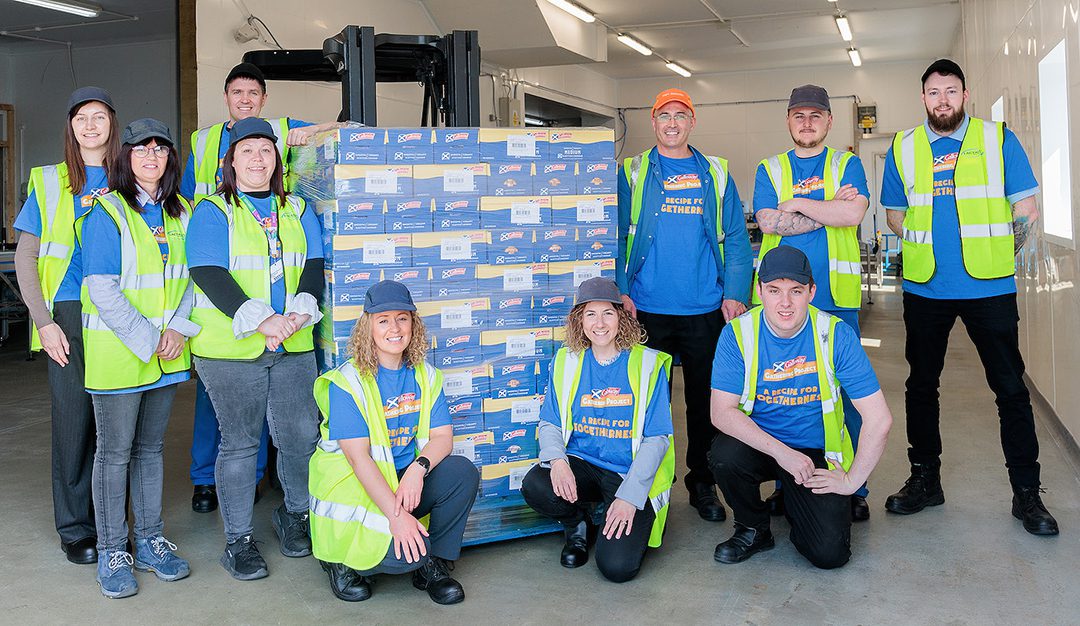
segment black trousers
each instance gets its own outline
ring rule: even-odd
[[[711,422],[710,413],[711,379],[712,364],[719,336],[725,323],[721,309],[707,313],[684,316],[657,314],[638,310],[638,318],[648,333],[647,346],[679,357],[682,368],[686,408],[687,444],[686,462],[689,472],[685,479],[688,487],[694,483],[714,484],[707,458],[710,444],[718,432]]]
[[[958,316],[976,348],[983,366],[986,380],[995,395],[999,418],[1000,436],[1012,487],[1034,487],[1040,484],[1039,450],[1029,392],[1022,378],[1025,368],[1018,344],[1018,312],[1015,294],[968,300],[940,300],[925,298],[905,292],[903,296],[903,314],[907,336],[905,353],[910,369],[906,385],[905,406],[910,461],[939,468],[941,452],[939,388],[950,332]]]
[[[67,338],[70,348],[68,365],[62,367],[42,352],[46,360],[51,397],[52,473],[52,490],[55,527],[62,541],[68,543],[89,537],[97,537],[92,499],[93,462],[96,446],[96,429],[91,396],[85,391],[84,370],[85,365],[81,324],[81,306],[79,302],[63,301],[54,304],[53,318]]]
[[[785,509],[791,525],[790,538],[795,548],[817,567],[825,569],[840,567],[850,559],[850,538],[851,520],[850,497],[836,494],[814,494],[810,489],[796,483],[792,475],[782,469],[773,458],[722,432],[714,440],[710,454],[711,465],[718,485],[732,509],[735,523],[764,531],[771,525],[768,510],[760,495],[760,483],[778,479],[781,483]],[[827,468],[823,450],[799,449],[798,451],[808,456],[817,468]]]
[[[578,502],[570,503],[554,493],[550,476],[550,469],[536,465],[526,475],[522,482],[521,493],[528,504],[539,513],[552,518],[568,527],[573,527],[586,519],[592,504],[601,503],[606,507],[615,499],[615,494],[623,480],[619,474],[596,466],[571,455],[568,460],[576,481]],[[607,539],[602,533],[598,533],[595,549],[595,557],[598,568],[604,577],[613,582],[627,582],[638,574],[647,548],[655,515],[651,503],[647,501],[645,507],[634,515],[630,534],[617,539]]]

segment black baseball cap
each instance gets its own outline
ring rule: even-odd
[[[170,145],[174,145],[168,126],[162,122],[151,118],[144,118],[133,121],[124,128],[121,138],[122,143],[132,145],[139,145],[152,138],[161,140]]]
[[[384,280],[370,287],[365,296],[364,313],[378,313],[388,311],[417,311],[408,288],[401,283],[389,280]]]
[[[250,117],[235,122],[230,129],[230,143],[235,144],[241,140],[254,137],[264,137],[276,143],[277,139],[270,124],[266,120],[256,117]]]
[[[227,76],[224,85],[226,92],[230,83],[236,78],[242,77],[252,79],[259,83],[264,92],[266,91],[266,82],[264,74],[258,67],[251,63],[246,62],[242,62],[231,69]]]
[[[810,107],[825,111],[831,112],[831,105],[827,91],[822,87],[810,84],[806,84],[793,89],[789,98],[788,110],[801,107]]]
[[[97,101],[106,105],[109,109],[115,113],[115,109],[110,95],[105,89],[94,86],[81,87],[72,92],[69,98],[68,108],[69,116],[75,108],[92,101]]]
[[[618,288],[612,279],[601,277],[595,277],[584,281],[578,286],[576,302],[578,305],[595,301],[609,302],[615,304],[623,304]]]
[[[780,279],[790,279],[807,286],[812,280],[812,271],[808,260],[804,253],[796,248],[785,245],[780,245],[767,252],[761,260],[758,270],[758,279],[761,284],[767,283]]]
[[[920,81],[924,85],[929,77],[933,74],[937,73],[946,76],[953,75],[958,77],[961,81],[962,87],[966,89],[966,82],[964,74],[959,65],[950,59],[939,59],[932,63],[924,72]]]

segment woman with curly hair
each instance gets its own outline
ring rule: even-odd
[[[538,512],[562,523],[566,534],[560,560],[562,566],[573,569],[587,563],[591,511],[598,505],[606,507],[604,526],[596,540],[596,564],[605,578],[614,582],[625,582],[637,576],[647,547],[659,547],[664,529],[674,474],[673,431],[669,397],[670,355],[644,347],[645,331],[623,307],[617,286],[608,278],[594,278],[583,282],[578,289],[577,302],[567,320],[566,345],[560,349],[553,360],[539,428],[540,462],[524,477],[521,491],[527,503]]]
[[[393,281],[383,281],[371,287],[366,294],[363,314],[353,329],[348,346],[350,361],[318,378],[313,391],[323,417],[317,449],[311,459],[309,477],[312,551],[328,574],[332,593],[343,601],[363,601],[371,596],[371,575],[413,573],[413,585],[439,604],[456,604],[465,598],[461,585],[448,574],[459,554],[465,525],[478,491],[479,473],[465,457],[452,456],[452,422],[442,389],[442,372],[424,361],[427,344],[425,329],[406,286]]]

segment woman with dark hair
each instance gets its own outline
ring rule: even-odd
[[[321,319],[317,301],[323,289],[322,241],[318,218],[300,197],[284,194],[281,163],[270,124],[256,117],[236,121],[230,130],[231,142],[222,164],[223,181],[217,193],[202,200],[195,208],[187,242],[192,281],[196,284],[193,320],[203,328],[191,345],[197,370],[218,416],[221,441],[215,475],[227,545],[219,562],[235,579],[251,580],[268,576],[266,564],[254,542],[252,521],[257,455],[265,417],[279,452],[277,467],[286,502],[273,512],[272,521],[283,555],[298,558],[312,553],[308,524],[308,462],[318,438],[318,411],[310,392],[316,377],[312,326]]]
[[[91,483],[95,438],[92,402],[84,387],[84,363],[81,330],[80,288],[82,280],[82,253],[74,232],[74,220],[91,208],[94,198],[108,191],[106,168],[115,161],[119,148],[117,123],[111,97],[104,89],[83,86],[70,95],[64,134],[64,162],[32,169],[28,189],[28,197],[13,225],[20,233],[15,259],[17,276],[22,296],[32,320],[31,350],[46,351],[52,408],[52,490],[55,526],[68,560],[79,565],[97,562],[97,533],[91,501]]]
[[[139,119],[124,128],[121,151],[110,170],[111,192],[97,198],[92,210],[75,222],[86,257],[82,294],[82,332],[86,362],[85,385],[93,400],[97,431],[97,445],[93,473],[93,499],[98,531],[98,580],[102,594],[113,599],[134,595],[139,590],[131,568],[154,572],[159,579],[172,582],[189,575],[189,564],[173,552],[177,547],[164,537],[161,515],[164,437],[178,383],[190,379],[190,356],[186,338],[196,335],[200,328],[188,319],[193,305],[193,291],[187,272],[185,236],[190,211],[186,200],[178,195],[179,161],[168,127],[155,119]],[[134,558],[127,552],[128,530],[125,516],[129,484],[134,523]]]
[[[598,505],[606,507],[605,523],[597,538],[596,563],[603,576],[614,582],[625,582],[637,576],[647,547],[660,547],[675,468],[669,389],[671,356],[640,345],[646,340],[643,328],[623,307],[618,288],[612,280],[598,277],[583,282],[579,287],[575,306],[568,317],[565,347],[560,348],[553,361],[539,426],[540,460],[524,477],[521,492],[527,503],[538,512],[561,522],[566,532],[560,562],[565,568],[578,568],[587,562],[592,509]]]
[[[313,553],[328,573],[332,594],[344,601],[362,601],[371,596],[370,575],[413,573],[413,585],[441,605],[464,601],[463,587],[449,575],[449,563],[458,558],[467,519],[477,494],[480,474],[470,460],[452,455],[453,435],[449,409],[443,393],[441,372],[424,361],[427,345],[424,326],[407,287],[394,281],[381,281],[366,292],[364,311],[348,339],[349,362],[319,377],[313,391],[323,417],[319,445],[310,462],[311,522]]]

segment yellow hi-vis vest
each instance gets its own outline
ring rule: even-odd
[[[969,124],[961,145],[954,171],[954,197],[959,220],[962,257],[965,269],[975,279],[990,279],[1006,277],[1015,274],[1012,210],[1004,191],[1004,124],[969,117]],[[932,278],[936,270],[932,231],[933,223],[934,171],[932,150],[924,124],[896,134],[892,146],[897,169],[904,186],[908,204],[903,223],[903,279],[918,283],[926,283]]]
[[[837,227],[825,226],[829,267],[830,292],[836,306],[846,308],[859,308],[861,304],[861,253],[857,236],[858,226]],[[786,152],[761,161],[771,181],[779,203],[793,199],[793,176],[790,158]],[[847,166],[854,154],[843,152],[827,147],[824,171],[824,200],[831,201],[840,186]],[[755,260],[755,284],[757,280],[756,268],[764,254],[781,243],[782,236],[771,233],[764,233],[758,256]],[[752,289],[753,304],[760,304],[760,296]]]
[[[271,284],[269,244],[265,231],[249,210],[241,203],[234,206],[218,194],[204,198],[227,216],[229,237],[229,270],[232,277],[248,297],[271,305]],[[198,357],[228,360],[252,360],[259,357],[265,350],[265,337],[257,332],[243,339],[236,339],[233,330],[233,320],[220,311],[196,284],[194,289],[195,299],[191,320],[202,327],[201,332],[191,340],[191,350]],[[295,296],[307,256],[307,242],[300,218],[307,206],[303,199],[290,195],[278,208],[278,236],[282,249],[287,308]],[[297,331],[282,344],[287,352],[306,352],[314,349],[312,327],[308,326]],[[203,203],[197,210],[215,210]]]
[[[184,210],[177,219],[163,212],[164,228],[169,250],[168,261],[163,263],[159,244],[136,211],[115,191],[95,199],[112,219],[120,233],[121,253],[120,290],[136,310],[160,330],[164,330],[174,316],[190,280],[186,256],[186,232],[191,208],[185,199],[180,198]],[[146,364],[127,348],[98,315],[98,310],[89,297],[89,291],[84,280],[81,292],[82,330],[85,358],[85,387],[92,390],[110,390],[134,388],[156,382],[163,374],[187,371],[191,364],[190,351],[186,341],[181,355],[171,361],[162,361],[154,354]],[[75,223],[81,239],[82,225],[87,213]]]
[[[218,185],[217,176],[220,169],[220,153],[222,132],[227,123],[223,122],[194,131],[191,136],[191,145],[195,175],[195,196],[192,203],[196,204],[205,197],[216,193]],[[267,119],[276,135],[276,143],[283,165],[283,177],[286,187],[285,191],[289,192],[287,170],[289,151],[286,141],[289,129],[287,117]]]
[[[75,244],[75,216],[74,197],[69,188],[68,168],[65,162],[54,165],[36,167],[31,170],[27,191],[28,196],[34,193],[41,216],[40,250],[37,265],[39,281],[48,310],[52,313],[55,297],[71,263]],[[40,351],[43,347],[36,327],[31,320],[31,350]]]
[[[396,491],[399,484],[381,397],[376,380],[372,375],[361,375],[352,360],[320,376],[314,384],[314,396],[323,417],[320,424],[320,440],[309,462],[309,485],[310,527],[313,556],[323,561],[343,564],[356,570],[369,570],[378,565],[387,553],[392,539],[389,520],[365,491],[336,440],[331,439],[329,433],[329,386],[333,383],[348,391],[364,417],[368,429],[371,456],[392,491]],[[415,438],[417,456],[429,441],[431,410],[442,388],[442,372],[425,362],[413,368],[418,387],[422,390],[419,423]]]
[[[631,206],[630,223],[627,238],[625,263],[628,270],[632,250],[641,211],[645,184],[638,184],[642,172],[648,173],[650,149],[630,158],[624,160],[623,171],[631,190]],[[728,175],[728,160],[715,156],[703,155],[710,165],[708,172],[712,180],[716,207],[716,231],[719,259],[724,261],[724,244],[725,234],[723,226],[723,203]]]
[[[810,306],[808,311],[809,321],[814,338],[815,354],[825,439],[825,458],[848,471],[854,458],[853,444],[845,426],[839,383],[835,374],[835,330],[840,319]],[[744,366],[744,379],[743,392],[739,401],[739,407],[747,416],[752,417],[759,375],[759,339],[762,323],[762,307],[755,307],[731,321]]]
[[[645,415],[656,385],[669,383],[667,379],[660,380],[660,372],[666,369],[670,377],[671,355],[637,345],[630,349],[628,364],[628,375],[634,401],[631,434],[632,455],[636,456],[643,437]],[[573,431],[573,420],[572,411],[583,365],[582,353],[573,352],[564,347],[559,349],[554,360],[552,380],[561,414],[564,444],[568,444]],[[671,490],[675,473],[674,439],[669,435],[669,445],[650,489],[649,499],[655,514],[648,545],[653,548],[660,547],[667,516]]]

